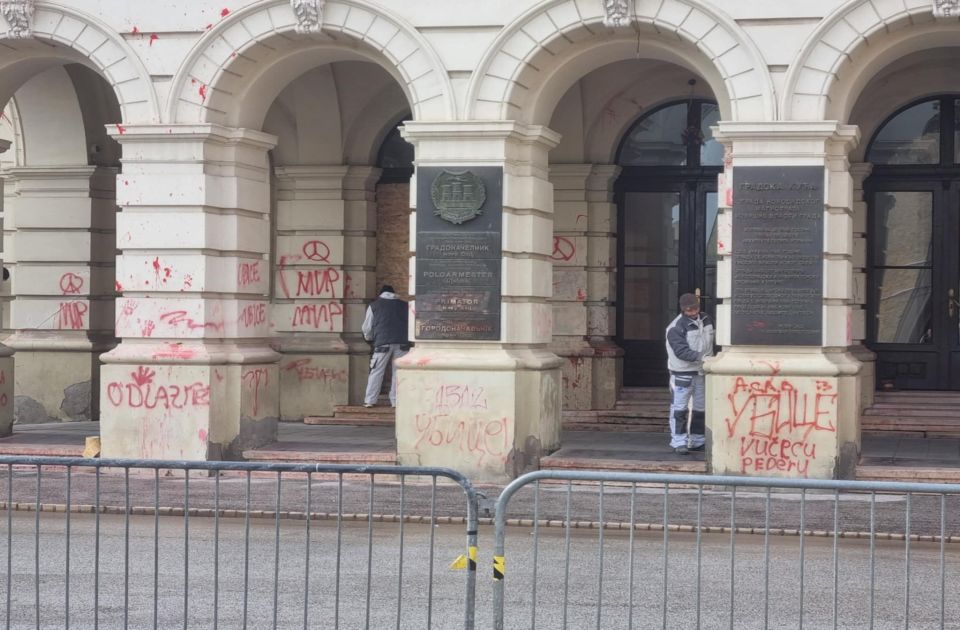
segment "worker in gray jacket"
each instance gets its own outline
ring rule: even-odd
[[[370,370],[365,394],[364,407],[375,407],[380,392],[384,375],[388,365],[393,366],[394,359],[401,357],[408,352],[410,345],[408,339],[408,306],[406,302],[398,298],[392,286],[384,284],[377,299],[368,306],[362,326],[362,332],[365,339],[372,342],[374,349],[370,363]],[[392,380],[389,397],[392,406],[396,407],[397,374],[392,367]]]
[[[670,445],[676,453],[686,455],[691,450],[703,450],[705,441],[705,378],[703,370],[703,358],[713,355],[714,335],[714,325],[709,315],[700,312],[700,302],[698,296],[685,292],[679,299],[680,313],[666,329],[666,346],[672,396],[669,421],[671,434]],[[687,435],[687,422],[691,399],[693,404],[689,435]]]

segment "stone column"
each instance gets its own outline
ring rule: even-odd
[[[15,361],[13,357],[14,351],[5,344],[0,343],[0,437],[11,435],[14,421],[14,403]],[[0,232],[4,236],[0,246],[0,271],[7,266],[4,259],[8,257],[5,253],[8,240],[9,223],[5,206],[7,195],[7,190],[13,188],[5,176],[0,182],[0,190],[4,191],[0,198]],[[0,286],[2,286],[0,304],[0,328],[9,328],[9,312],[7,307],[11,301],[9,297],[11,295],[9,279],[4,280],[0,277]],[[4,153],[11,147],[11,141],[0,139],[0,153]]]
[[[616,207],[612,200],[612,185],[619,171],[617,166],[581,164],[555,164],[550,166],[550,180],[554,190],[553,283],[554,332],[552,350],[563,359],[564,409],[586,410],[613,408],[619,389],[618,362],[623,353],[612,340],[615,330],[615,295]]]
[[[503,168],[500,340],[493,341],[417,341],[415,349],[399,361],[399,391],[396,426],[399,462],[406,464],[455,467],[476,481],[505,481],[538,464],[539,458],[559,446],[562,390],[561,359],[549,351],[553,330],[553,316],[550,301],[552,278],[553,190],[548,178],[547,152],[558,143],[558,136],[547,128],[510,122],[469,121],[450,123],[407,122],[403,135],[416,146],[418,173],[425,166],[446,167],[455,172],[479,166]]]
[[[822,312],[822,332],[819,346],[769,345],[733,346],[731,340],[732,261],[737,257],[736,243],[732,242],[732,224],[737,221],[737,208],[729,208],[730,195],[722,194],[717,252],[722,256],[718,271],[718,294],[725,302],[718,306],[718,343],[724,351],[707,364],[707,425],[710,467],[713,473],[789,477],[838,478],[851,477],[859,456],[859,362],[850,353],[852,320],[850,310],[855,298],[853,279],[853,183],[845,157],[860,137],[856,128],[834,122],[720,123],[717,136],[731,151],[732,171],[721,176],[721,187],[731,182],[737,168],[759,166],[823,168],[823,292],[817,303]]]
[[[99,354],[115,345],[113,321],[115,293],[116,217],[116,169],[83,165],[69,166],[18,167],[9,170],[15,189],[9,220],[18,261],[11,277],[14,297],[10,323],[15,332],[6,343],[17,352],[16,413],[18,424],[97,419],[99,410],[97,396],[100,378]]]
[[[850,166],[850,174],[853,179],[853,275],[854,300],[852,306],[852,344],[849,351],[861,362],[860,380],[861,410],[873,404],[876,387],[876,354],[865,345],[867,327],[866,323],[867,283],[867,264],[868,218],[867,201],[864,194],[864,182],[871,173],[873,165],[869,163],[855,163]]]
[[[276,169],[278,190],[273,323],[279,336],[274,345],[283,355],[280,374],[281,392],[280,413],[283,420],[299,420],[308,415],[332,415],[334,406],[362,401],[370,349],[360,332],[365,306],[364,298],[374,295],[374,274],[376,257],[374,188],[380,171],[369,166],[281,166]]]
[[[123,253],[118,259],[117,289],[124,293],[117,303],[116,330],[123,343],[102,357],[101,428],[103,456],[198,460],[239,457],[245,449],[275,440],[278,414],[278,354],[269,346],[269,284],[270,198],[267,155],[276,138],[260,132],[203,124],[117,127],[112,132],[123,148],[123,172],[118,178],[117,242]]]

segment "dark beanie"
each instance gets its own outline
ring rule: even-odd
[[[679,299],[679,305],[682,310],[694,307],[699,305],[699,298],[695,295],[690,293],[686,293],[681,295]]]
[[[388,284],[384,284],[386,285],[383,285],[380,292],[382,293],[387,292],[391,293],[395,293],[395,292],[394,288],[390,285]]]

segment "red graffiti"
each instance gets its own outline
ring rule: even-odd
[[[259,263],[256,262],[252,263],[240,263],[238,267],[237,278],[238,287],[245,287],[260,282],[261,280],[259,272]]]
[[[194,358],[194,350],[179,343],[167,343],[163,350],[155,351],[152,355],[154,359],[178,359],[182,360]]]
[[[223,8],[220,13],[221,18],[226,17],[230,12],[228,8]]]
[[[147,320],[142,326],[141,331],[142,337],[150,337],[154,331],[155,327],[155,323],[151,320]]]
[[[139,366],[135,372],[131,372],[131,378],[138,387],[152,383],[155,375],[155,371],[144,366]]]
[[[221,322],[214,322],[198,323],[188,316],[188,312],[184,310],[178,310],[161,314],[160,320],[172,327],[176,327],[182,324],[189,330],[204,329],[212,329],[222,332],[225,325]]]
[[[159,36],[155,33],[151,33],[148,44],[150,46],[152,46],[153,42],[159,39]]]
[[[820,379],[814,382],[814,392],[802,391],[788,379],[769,378],[749,380],[738,376],[728,397],[730,414],[725,420],[728,438],[740,437],[741,472],[791,472],[806,476],[811,462],[816,458],[816,444],[809,441],[813,432],[836,432],[837,416],[837,393],[831,383]],[[770,369],[779,371],[779,365],[771,365]]]
[[[62,330],[81,330],[85,328],[84,319],[88,311],[88,307],[86,303],[82,302],[62,302],[59,307],[59,317],[58,328]]]
[[[304,296],[330,298],[337,298],[336,291],[336,284],[341,278],[340,272],[336,269],[331,267],[321,269],[302,271],[297,271],[298,282],[296,292],[297,297]]]
[[[345,383],[347,379],[347,371],[344,369],[338,370],[313,366],[310,357],[289,362],[283,367],[284,371],[296,373],[297,377],[300,382],[309,381],[318,381],[322,383],[329,383],[338,382]]]
[[[121,283],[119,281],[115,281],[115,288],[116,292],[120,293],[123,291],[123,287]]]
[[[107,385],[107,399],[115,407],[125,406],[135,409],[183,409],[189,407],[208,407],[210,403],[210,386],[199,382],[183,386],[171,384],[167,385],[159,385],[154,382],[155,372],[151,369],[141,365],[136,371],[131,373],[131,382],[112,382]]]
[[[307,259],[313,261],[329,262],[329,258],[331,253],[329,248],[323,241],[313,240],[305,243],[302,248],[302,252]]]
[[[487,398],[483,387],[471,387],[467,385],[444,385],[437,388],[434,400],[434,410],[441,412],[448,412],[452,410],[484,410],[488,408]]]
[[[569,261],[576,255],[576,245],[569,239],[562,236],[554,236],[553,249],[551,256],[552,260],[563,261]]]
[[[62,294],[63,295],[76,295],[80,293],[85,281],[80,275],[69,272],[64,274],[60,277],[59,284]]]
[[[475,458],[480,466],[489,458],[493,458],[502,462],[507,460],[510,450],[510,438],[507,417],[494,420],[472,419],[464,419],[444,414],[431,415],[425,414],[417,414],[415,420],[416,431],[418,435],[414,448],[418,450],[429,445],[434,447],[455,445],[463,455]]]
[[[131,30],[131,34],[135,35],[139,35],[140,33],[138,26],[133,26]]]
[[[199,86],[198,92],[202,103],[205,103],[206,97],[207,87],[204,83]]]
[[[266,387],[269,383],[269,370],[265,368],[257,368],[246,371],[242,375],[242,380],[247,387],[253,390],[254,397],[253,404],[253,415],[257,416],[259,412],[259,399],[261,387]]]
[[[324,304],[311,304],[296,306],[293,313],[291,324],[292,328],[308,328],[332,332],[338,329],[337,324],[342,322],[344,311],[340,303],[332,302]]]
[[[189,274],[185,274],[183,278],[183,286],[184,290],[187,289],[192,288],[192,284],[193,280],[192,276]]]
[[[266,305],[263,303],[255,303],[247,306],[242,309],[238,318],[238,323],[242,326],[248,328],[266,323]]]
[[[116,127],[118,134],[122,135],[126,132],[126,128],[123,125],[117,124]]]

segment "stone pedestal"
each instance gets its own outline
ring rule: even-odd
[[[721,177],[718,249],[721,259],[718,268],[718,296],[725,301],[718,306],[718,343],[724,351],[706,363],[708,459],[712,473],[783,477],[850,478],[859,459],[861,394],[860,363],[849,351],[852,340],[852,306],[855,301],[853,274],[853,183],[845,156],[858,139],[857,129],[833,123],[720,123],[717,137],[728,146],[727,170]],[[732,293],[732,262],[738,256],[731,229],[738,216],[727,190],[738,167],[815,167],[823,170],[823,291],[811,306],[822,311],[822,328],[816,345],[733,345],[731,337]]]
[[[82,165],[11,168],[10,177],[16,192],[10,202],[9,217],[17,259],[11,273],[12,289],[16,297],[12,304],[11,327],[16,331],[6,342],[17,351],[16,415],[18,423],[90,420],[98,417],[99,354],[115,345],[113,326],[115,290],[115,169]]]
[[[278,167],[277,244],[274,292],[274,329],[278,336],[274,346],[284,355],[281,361],[281,420],[299,420],[308,415],[332,415],[335,406],[362,401],[370,349],[360,332],[365,310],[364,298],[375,296],[374,271],[376,260],[376,215],[374,188],[380,171],[370,166],[312,166]]]
[[[553,330],[553,312],[548,300],[551,294],[552,266],[553,189],[547,178],[547,152],[558,140],[548,129],[507,122],[470,122],[456,123],[405,123],[404,136],[416,145],[418,173],[424,166],[441,166],[459,172],[474,166],[501,166],[503,171],[500,339],[493,341],[433,341],[416,339],[416,348],[397,362],[399,381],[396,431],[399,462],[406,465],[453,466],[475,481],[500,483],[538,465],[539,457],[559,447],[562,385],[561,360],[548,350]],[[433,210],[418,207],[417,212]]]
[[[123,342],[102,357],[101,430],[102,456],[166,459],[213,459],[241,457],[242,451],[274,440],[279,409],[279,356],[269,345],[270,326],[268,301],[270,224],[267,152],[275,138],[258,132],[207,125],[118,127],[113,135],[123,146],[124,161],[117,201],[122,209],[117,218],[118,243],[124,252],[118,259],[117,288],[124,292],[117,305],[116,332]]]

